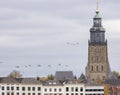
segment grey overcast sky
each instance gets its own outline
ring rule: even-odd
[[[96,4],[96,0],[0,0],[0,76],[3,77],[8,75],[11,71],[16,70],[21,72],[24,77],[28,77],[45,76],[49,74],[55,74],[55,71],[69,70],[74,72],[74,75],[80,76],[80,74],[85,72],[85,66],[87,65],[88,49],[89,31],[93,24],[93,17],[95,16]],[[106,30],[106,38],[108,41],[108,46],[109,62],[112,70],[116,70],[116,71],[120,72],[120,33],[120,0],[100,0],[99,7],[101,16],[103,20],[103,25]]]

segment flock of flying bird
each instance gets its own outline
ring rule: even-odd
[[[66,42],[67,45],[79,45],[81,43],[75,42],[77,43]],[[32,65],[27,65],[23,66],[23,67],[28,68],[28,67],[32,67]],[[16,68],[21,68],[22,66],[17,65],[17,66],[14,67]],[[42,67],[42,65],[37,65],[37,67]],[[53,66],[49,65],[47,66],[50,68]],[[58,66],[61,66],[63,64],[58,64]],[[65,67],[68,67],[68,65],[65,65]],[[2,62],[0,62],[0,63],[4,63]]]
[[[24,68],[32,67],[32,65],[27,65],[23,67],[26,67]],[[15,66],[15,68],[20,68],[22,66]],[[37,67],[42,67],[42,65],[37,65]],[[51,65],[48,65],[48,67],[51,67]],[[68,65],[65,65],[65,67],[68,67]],[[60,66],[61,66],[61,64],[57,64]]]
[[[70,45],[79,45],[81,43],[76,42],[78,43],[74,43],[68,42],[65,44]]]

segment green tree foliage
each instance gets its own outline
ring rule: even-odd
[[[49,80],[54,80],[54,75],[50,74],[52,75],[48,75],[47,78]]]
[[[21,78],[22,77],[22,73],[21,75],[20,72],[15,70],[11,72],[8,76],[8,77],[15,78]]]
[[[114,74],[116,78],[119,78],[120,76],[119,72],[115,71],[111,72]]]

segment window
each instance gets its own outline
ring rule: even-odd
[[[16,87],[17,90],[19,90],[19,87]]]
[[[83,93],[80,93],[80,95],[83,95]]]
[[[14,95],[13,91],[11,94],[12,95]]]
[[[96,56],[96,62],[98,62],[98,56]]]
[[[32,88],[28,87],[28,91],[32,90],[30,89]]]
[[[41,87],[38,87],[38,91],[42,90],[41,89]]]
[[[31,95],[31,93],[28,93],[28,95]]]
[[[74,95],[74,93],[71,93],[71,95]]]
[[[32,87],[32,90],[35,91],[35,87]]]
[[[9,90],[9,87],[7,87],[7,90]]]
[[[96,71],[98,71],[98,66],[96,66]]]
[[[103,63],[104,61],[104,57],[102,55],[101,60]]]
[[[91,61],[93,61],[93,56],[91,56]]]
[[[14,90],[14,87],[11,87],[11,90]]]
[[[25,87],[22,87],[22,91],[25,91]]]
[[[91,66],[91,71],[93,71],[93,66]]]
[[[66,95],[69,95],[67,92]]]
[[[25,93],[22,93],[22,95],[25,95]]]
[[[50,87],[49,91],[51,92],[52,90]]]
[[[105,70],[104,69],[102,65],[101,67],[101,71]]]
[[[16,95],[19,95],[19,93],[16,93]]]
[[[81,93],[83,90],[82,86],[80,89]]]
[[[105,80],[105,76],[103,76],[103,80]]]
[[[78,91],[78,87],[76,87],[75,89],[76,93]]]
[[[10,95],[9,91],[7,94],[8,95]]]
[[[38,93],[38,95],[41,95],[41,93]]]
[[[97,91],[97,89],[93,89],[93,91]]]
[[[60,93],[62,91],[60,87],[59,90]]]
[[[71,91],[73,92],[74,91],[74,87],[71,87]]]
[[[45,87],[44,91],[47,92],[47,89]]]
[[[2,85],[2,90],[4,90],[4,87]]]
[[[57,90],[55,87],[54,91],[56,92]]]
[[[35,93],[31,94],[34,95],[35,95]]]
[[[2,95],[5,95],[4,91],[3,93],[2,91]]]
[[[69,91],[69,89],[70,88],[66,87],[66,91]]]
[[[98,89],[98,91],[104,91],[104,89]]]

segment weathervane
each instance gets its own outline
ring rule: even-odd
[[[99,11],[99,0],[96,0],[97,5],[96,12],[98,15]]]

